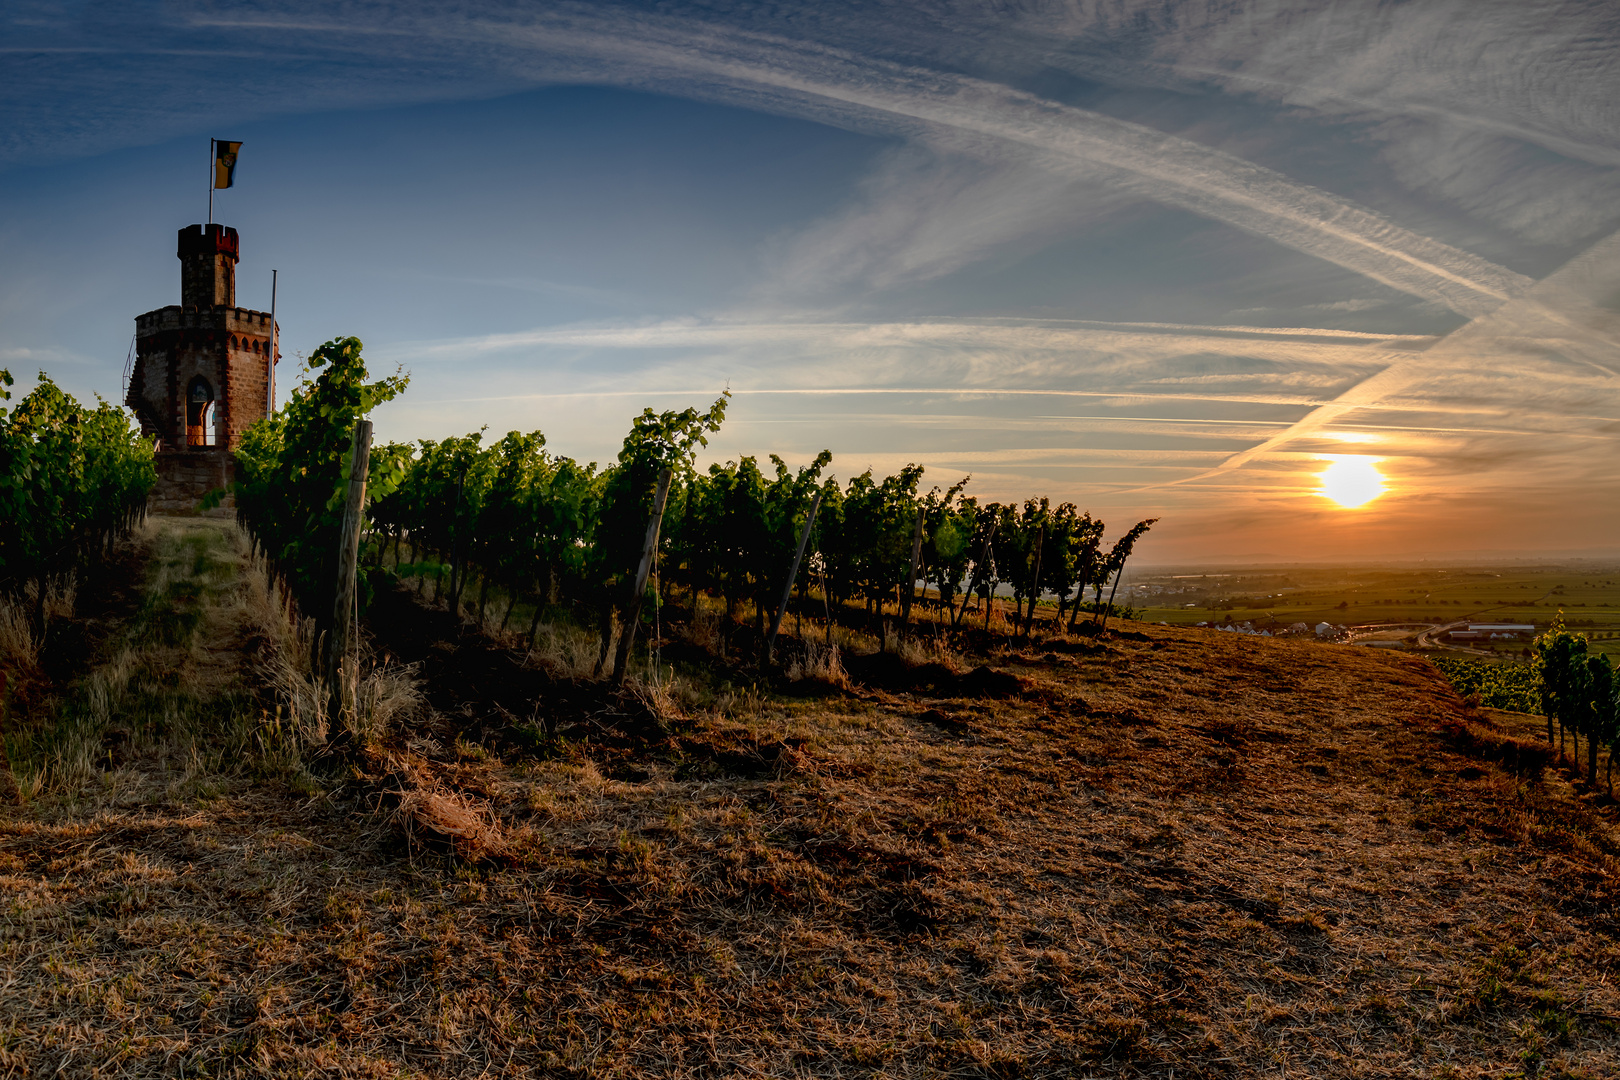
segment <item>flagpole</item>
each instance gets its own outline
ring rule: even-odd
[[[278,336],[278,329],[276,323],[276,299],[278,270],[272,269],[271,342],[267,370],[267,419],[273,415],[275,390],[274,376]]]
[[[208,206],[208,224],[212,225],[212,205],[215,182],[215,139],[210,138],[210,158]]]

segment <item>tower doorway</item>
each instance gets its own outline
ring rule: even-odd
[[[206,379],[199,376],[193,379],[188,387],[186,411],[186,444],[189,449],[216,445],[214,417],[214,395],[212,387]]]

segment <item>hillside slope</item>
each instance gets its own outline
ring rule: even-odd
[[[599,692],[539,676],[538,693],[574,703],[573,737],[539,757],[509,737],[514,721],[424,686],[431,709],[402,730],[388,768],[324,778],[256,762],[251,746],[180,774],[173,759],[136,747],[79,792],[0,809],[0,1061],[20,1075],[551,1076],[1607,1076],[1620,1074],[1613,809],[1573,791],[1493,721],[1467,709],[1426,662],[1376,651],[1131,624],[1105,642],[1059,639],[980,659],[1020,680],[979,680],[993,696],[957,697],[878,690],[808,701],[731,691],[668,729],[627,743]],[[487,858],[470,862],[402,839],[396,791],[403,776],[481,821]],[[423,677],[451,668],[479,642],[444,640]],[[252,632],[202,618],[211,646]],[[228,622],[248,610],[226,596],[215,614]]]

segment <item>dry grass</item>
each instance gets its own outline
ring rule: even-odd
[[[262,746],[276,769],[298,769],[331,738],[330,691],[323,674],[312,666],[315,655],[315,620],[300,615],[280,582],[269,579],[263,559],[253,558],[244,587],[246,617],[256,634],[255,676],[275,702],[275,712],[262,734]],[[425,708],[410,665],[365,655],[357,682],[354,714],[342,718],[349,732],[361,746],[377,746],[398,726],[411,723]]]
[[[144,785],[144,799],[39,800],[0,821],[0,1065],[42,1076],[711,1076],[1603,1077],[1617,1074],[1620,955],[1614,920],[1615,811],[1606,801],[1491,751],[1521,734],[1464,706],[1424,662],[1365,650],[1129,625],[1143,640],[1113,639],[1092,652],[1045,641],[999,659],[1026,687],[1010,699],[912,697],[870,690],[831,702],[779,700],[737,690],[635,752],[580,737],[544,760],[465,737],[467,718],[421,720],[388,753],[397,796],[378,780],[302,790],[284,774],[188,789]]]
[[[813,639],[805,642],[803,652],[794,658],[787,668],[786,676],[789,681],[796,683],[808,680],[821,682],[833,687],[844,688],[849,687],[849,678],[842,664],[837,644],[823,645]]]
[[[0,661],[9,672],[35,672],[38,666],[38,643],[32,634],[30,606],[24,599],[0,598]]]
[[[601,648],[600,637],[592,632],[566,622],[545,622],[538,625],[533,648],[529,652],[529,661],[544,665],[566,678],[589,678],[593,671]]]

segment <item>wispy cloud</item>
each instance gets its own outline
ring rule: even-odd
[[[1028,154],[1006,154],[999,160],[955,152],[943,144],[918,141],[885,154],[849,202],[833,214],[773,243],[766,257],[766,276],[755,291],[761,305],[798,307],[844,288],[881,290],[939,279],[990,255],[1015,249],[1037,247],[1123,212],[1140,197],[1048,168]]]
[[[1523,393],[1526,360],[1543,361],[1535,366],[1545,369],[1548,361],[1580,364],[1607,378],[1600,393],[1610,397],[1620,376],[1611,366],[1620,350],[1620,314],[1601,303],[1620,293],[1620,233],[1599,243],[1536,286],[1528,295],[1473,321],[1422,352],[1402,358],[1343,392],[1334,401],[1317,407],[1283,431],[1226,459],[1213,472],[1230,471],[1322,430],[1356,411],[1386,406],[1391,398],[1463,368],[1473,384],[1498,365],[1511,365],[1511,385]],[[1589,401],[1594,396],[1589,380],[1583,380]],[[1211,472],[1186,479],[1190,482],[1211,476]]]
[[[19,367],[18,376],[30,376],[33,372],[23,372],[23,368],[36,369],[55,368],[62,365],[85,366],[96,364],[97,360],[71,350],[54,347],[39,348],[19,347],[0,348],[0,366]],[[33,384],[31,377],[24,384],[24,389]]]
[[[1310,328],[1086,322],[1082,321],[934,319],[884,323],[686,319],[642,325],[591,325],[555,327],[395,346],[395,355],[407,359],[448,359],[546,346],[622,347],[644,349],[807,343],[825,349],[871,346],[984,346],[1016,351],[1139,350],[1145,354],[1227,353],[1305,363],[1378,363],[1386,351],[1418,351],[1436,340],[1431,336]]]
[[[558,36],[576,48],[637,72],[636,81],[673,90],[807,113],[830,123],[878,124],[907,132],[921,130],[963,152],[998,155],[1010,144],[1077,178],[1109,180],[1142,196],[1197,212],[1338,264],[1390,286],[1470,315],[1482,314],[1527,288],[1529,279],[1485,260],[1405,229],[1370,210],[1234,156],[1153,129],[979,79],[921,70],[760,36],[691,31],[679,23],[646,20],[629,27],[618,23],[607,38],[601,28],[579,19],[560,26],[501,27],[501,36],[526,37],[539,48],[554,48]]]
[[[1235,17],[1221,4],[1195,2],[1180,5],[1169,30],[1154,37],[1154,55],[1171,67],[1315,110],[1426,117],[1536,144],[1563,155],[1605,166],[1620,165],[1616,147],[1620,124],[1606,104],[1605,88],[1620,75],[1620,50],[1613,35],[1613,10],[1600,0],[1551,3],[1477,4],[1454,0],[1418,5],[1283,3]]]
[[[813,118],[824,123],[929,138],[959,153],[997,160],[1013,149],[1074,180],[1098,181],[1244,229],[1470,316],[1484,313],[1529,286],[1529,278],[1403,227],[1370,209],[1225,152],[1153,128],[1059,102],[986,79],[889,62],[873,56],[700,20],[603,9],[570,9],[519,16],[503,5],[474,6],[449,14],[427,14],[413,8],[348,9],[312,14],[298,5],[265,7],[254,15],[197,15],[192,24],[218,32],[318,36],[360,52],[409,53],[428,44],[439,53],[455,44],[514,77],[537,83],[566,80],[616,83]]]

